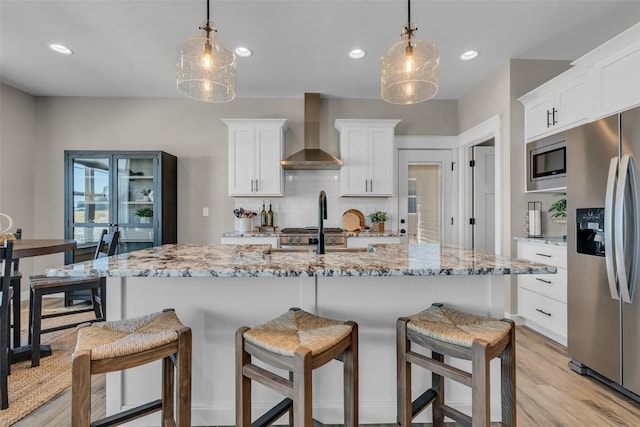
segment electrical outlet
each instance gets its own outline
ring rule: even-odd
[[[202,214],[204,217],[208,217],[209,215],[209,208],[207,207],[203,207],[202,210]]]

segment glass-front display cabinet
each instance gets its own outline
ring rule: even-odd
[[[123,253],[167,243],[177,243],[177,157],[161,151],[65,151],[65,238],[77,240],[77,249],[65,255],[65,263],[79,262],[92,259],[102,230],[120,230],[120,240],[116,253]]]

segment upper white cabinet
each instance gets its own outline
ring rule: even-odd
[[[394,183],[394,164],[393,160],[394,128],[400,120],[357,120],[337,119],[334,126],[340,133],[340,156],[344,163],[340,173],[340,196],[382,196],[387,197],[393,195]]]
[[[528,141],[558,132],[578,125],[587,122],[589,115],[587,87],[587,73],[585,69],[573,68],[541,86],[519,98],[524,107],[525,125],[525,140]]]
[[[640,23],[632,27],[575,61],[576,65],[590,68],[589,79],[589,90],[591,98],[592,118],[594,120],[635,107],[640,105],[640,48]]]
[[[280,162],[282,158],[285,133],[287,119],[222,119],[229,129],[228,138],[229,180],[229,195],[249,197],[254,196],[283,196],[283,172]]]

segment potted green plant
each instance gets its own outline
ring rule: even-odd
[[[566,211],[566,193],[562,193],[558,195],[563,197],[556,201],[549,207],[548,212],[552,213],[551,217],[552,221],[559,223],[566,223],[567,212]]]
[[[144,207],[137,209],[135,213],[139,218],[140,216],[140,222],[143,223],[150,223],[151,219],[153,216],[153,209],[150,207]]]
[[[387,219],[387,213],[382,211],[376,211],[368,215],[368,216],[372,224],[372,231],[377,232],[384,232],[384,223]]]

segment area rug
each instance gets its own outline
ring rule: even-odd
[[[76,332],[75,328],[44,334],[42,338],[42,343],[51,345],[52,355],[41,359],[40,366],[35,368],[31,368],[31,360],[15,363],[11,366],[11,373],[8,378],[9,398],[9,408],[4,410],[0,411],[0,426],[10,426],[53,398],[71,385],[71,355],[75,346]],[[42,322],[56,322],[61,325],[67,322],[88,320],[92,318],[92,313],[85,313],[72,317],[48,319]],[[26,329],[28,322],[26,310],[23,310],[22,323],[22,343],[27,343]],[[46,323],[47,327],[56,323]]]

